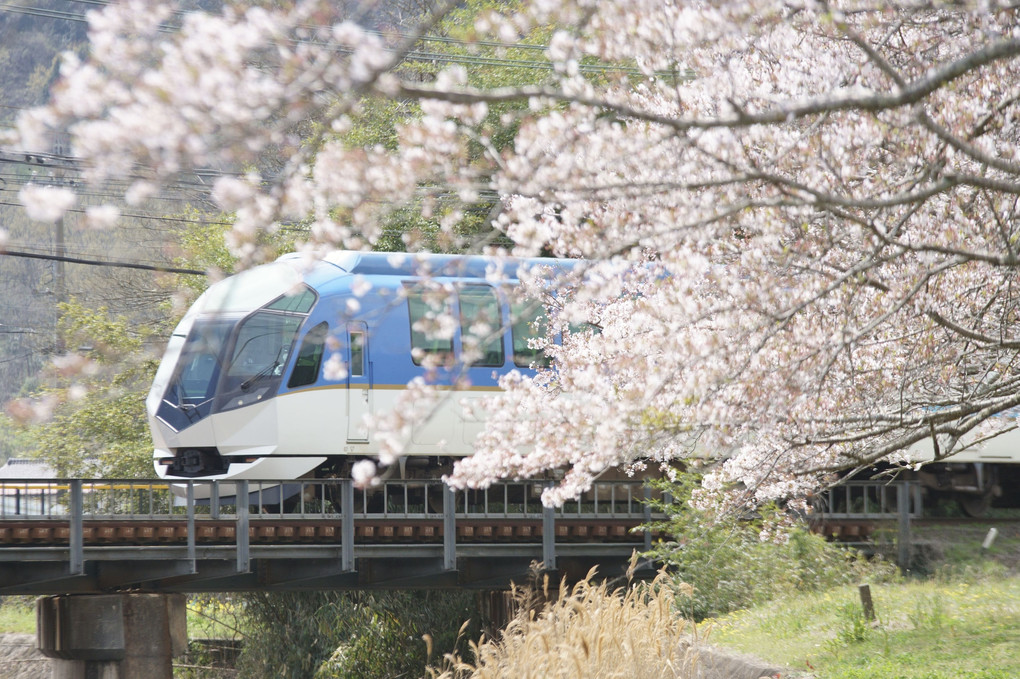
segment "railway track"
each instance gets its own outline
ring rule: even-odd
[[[185,544],[190,539],[187,521],[133,519],[135,520],[85,521],[82,526],[82,540],[85,545],[130,545]],[[324,520],[298,520],[254,519],[249,522],[248,537],[249,544],[335,544],[341,537],[343,522]],[[354,527],[354,536],[359,543],[380,544],[405,542],[419,544],[442,543],[445,535],[443,521],[403,519],[399,520],[360,520]],[[457,542],[531,542],[542,539],[544,528],[542,521],[468,519],[457,522],[455,530]],[[71,538],[71,527],[67,521],[47,520],[17,521],[6,520],[0,523],[0,547],[20,545],[50,546],[69,545]],[[556,541],[571,542],[597,541],[618,542],[634,541],[633,531],[641,525],[633,520],[560,520],[553,528]],[[234,544],[237,539],[237,523],[227,520],[204,520],[194,528],[197,544]]]

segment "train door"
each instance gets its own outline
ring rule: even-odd
[[[363,322],[352,322],[347,324],[347,360],[348,370],[347,385],[348,389],[347,410],[348,429],[347,438],[348,443],[366,443],[369,438],[368,431],[364,423],[365,416],[371,414],[373,409],[372,368],[369,351],[367,327]]]
[[[504,339],[506,334],[505,305],[501,294],[490,285],[464,284],[458,289],[460,355],[465,362],[470,362],[467,371],[472,389],[458,399],[457,409],[460,416],[461,440],[467,447],[467,452],[473,452],[475,440],[483,429],[487,414],[482,405],[484,397],[489,396],[497,387],[498,374],[506,364],[506,345]]]

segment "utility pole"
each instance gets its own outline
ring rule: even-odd
[[[65,349],[64,341],[59,330],[60,305],[68,302],[66,272],[64,258],[66,257],[65,218],[63,214],[55,223],[55,251],[57,259],[54,263],[54,296],[56,321],[55,326],[56,331],[55,346],[57,353],[63,353]],[[57,132],[53,140],[53,154],[59,156],[63,155],[66,149],[66,137],[65,133]],[[53,169],[53,177],[56,184],[63,185],[65,174],[64,169],[60,164]]]
[[[63,259],[66,255],[64,219],[62,215],[57,221],[55,225],[55,252],[58,259],[55,262],[55,297],[58,304],[67,302],[67,291],[65,263]]]

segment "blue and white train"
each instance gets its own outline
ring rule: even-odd
[[[404,477],[434,478],[448,468],[451,459],[473,453],[473,441],[484,425],[484,414],[469,402],[497,389],[499,377],[514,369],[529,374],[545,357],[529,340],[544,335],[544,306],[536,300],[518,299],[514,287],[521,266],[545,266],[551,279],[578,269],[578,261],[558,259],[498,260],[484,257],[445,255],[403,255],[337,251],[313,263],[296,253],[213,284],[193,305],[173,333],[147,399],[156,473],[164,479],[267,480],[349,476],[354,461],[379,456],[379,443],[365,426],[366,416],[390,414],[413,378],[426,375],[449,394],[439,405],[421,403],[429,414],[413,427],[398,469]],[[927,491],[959,500],[966,512],[979,515],[1004,488],[1020,487],[1017,436],[1009,434],[967,448],[945,462],[924,465],[915,474]],[[922,463],[930,459],[930,442],[921,442],[913,451]],[[437,335],[425,330],[444,321],[448,327]],[[430,371],[427,365],[437,362],[446,367]]]
[[[146,402],[158,475],[168,480],[290,479],[347,475],[354,460],[377,456],[379,444],[365,426],[366,416],[389,413],[412,378],[425,375],[431,362],[442,365],[430,373],[430,381],[451,391],[438,408],[412,429],[399,469],[405,476],[434,476],[452,457],[469,455],[484,418],[461,404],[497,389],[499,377],[513,369],[528,373],[545,358],[530,340],[543,333],[544,307],[533,300],[515,299],[515,284],[520,266],[547,266],[550,278],[575,268],[577,261],[548,259],[498,261],[484,257],[444,255],[406,255],[337,251],[316,262],[294,253],[213,284],[193,305],[173,333]],[[446,332],[427,332],[428,326],[446,322]]]

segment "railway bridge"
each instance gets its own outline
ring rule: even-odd
[[[569,579],[583,576],[595,565],[605,576],[622,575],[634,552],[650,548],[653,535],[640,527],[655,518],[645,501],[651,492],[639,482],[600,482],[581,499],[555,509],[540,505],[541,482],[502,483],[480,490],[454,492],[440,481],[390,481],[369,489],[356,489],[350,480],[191,482],[174,485],[154,481],[69,479],[52,481],[6,480],[0,483],[0,594],[98,593],[125,590],[172,592],[369,588],[506,588],[511,580],[522,582],[534,564]]]
[[[649,548],[655,536],[644,527],[656,517],[647,502],[652,492],[639,482],[601,482],[581,498],[556,509],[541,506],[542,482],[502,483],[481,490],[453,491],[440,481],[387,481],[374,488],[358,489],[349,479],[217,482],[197,480],[173,485],[162,481],[66,479],[62,480],[7,479],[0,482],[0,594],[56,595],[38,600],[39,647],[59,664],[53,677],[169,677],[170,657],[186,642],[182,593],[266,590],[458,588],[506,590],[511,582],[524,583],[536,569],[555,579],[579,580],[595,566],[603,578],[624,577],[636,554]],[[637,562],[637,577],[654,574],[654,565]]]

